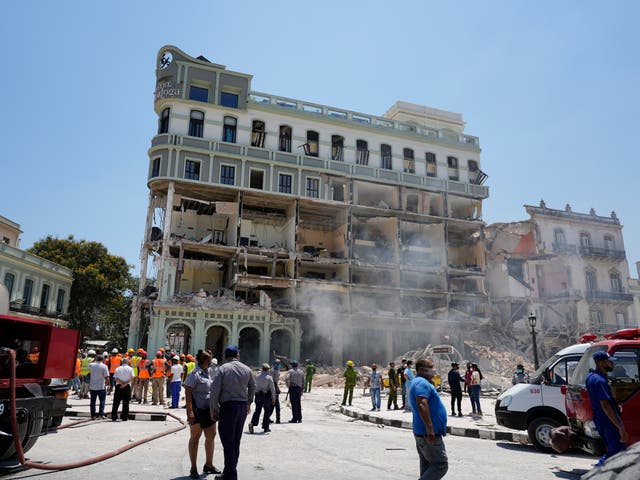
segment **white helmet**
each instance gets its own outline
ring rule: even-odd
[[[88,357],[89,356],[95,356],[96,354],[95,350],[92,349],[87,352]]]
[[[116,354],[118,353],[118,349],[117,348],[113,348],[111,352],[112,354]]]
[[[215,358],[212,359],[212,364],[215,366],[219,365],[218,364],[218,360]]]

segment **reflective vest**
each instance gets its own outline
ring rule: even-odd
[[[81,368],[81,360],[78,358],[76,358],[76,364],[75,369],[74,376],[80,376]]]
[[[27,355],[28,361],[34,363],[38,363],[39,359],[39,353],[31,353]]]
[[[160,378],[164,377],[165,372],[164,371],[165,363],[165,359],[163,358],[157,358],[153,360],[153,365],[155,369],[152,375],[153,378]]]
[[[148,368],[148,361],[145,359],[141,358],[139,362],[138,363],[138,378],[141,379],[149,379],[150,377],[149,371]]]
[[[137,355],[136,355],[132,357],[131,365],[133,369],[134,373],[134,376],[138,376],[138,367],[137,369],[138,364],[141,359],[141,357]]]
[[[111,373],[115,373],[115,370],[121,365],[122,361],[122,357],[119,353],[118,355],[115,355],[110,358],[110,367],[109,372]]]
[[[93,361],[93,357],[85,357],[81,362],[81,368],[80,373],[82,376],[86,376],[90,374],[89,364]]]
[[[190,374],[193,370],[195,367],[195,362],[188,362],[186,363],[187,369],[187,374]]]

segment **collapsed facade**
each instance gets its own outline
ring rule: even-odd
[[[251,76],[229,70],[202,57],[192,58],[174,46],[165,46],[157,56],[155,110],[160,120],[149,150],[149,204],[142,253],[141,291],[132,314],[129,344],[145,344],[152,351],[163,345],[191,351],[207,347],[220,357],[224,343],[239,343],[245,362],[256,365],[271,358],[272,351],[292,357],[311,357],[320,362],[338,364],[348,357],[358,362],[385,361],[400,353],[430,343],[453,342],[456,334],[486,320],[489,312],[484,283],[485,269],[482,200],[488,197],[478,138],[465,134],[462,115],[398,101],[382,117],[251,91]]]
[[[549,352],[579,340],[581,335],[588,332],[599,334],[638,325],[633,296],[629,291],[630,274],[624,247],[621,223],[613,211],[610,216],[598,216],[593,209],[589,214],[573,212],[568,204],[564,210],[550,209],[542,200],[539,206],[524,205],[531,218],[522,222],[490,224],[485,228],[487,253],[487,282],[493,309],[493,318],[499,329],[509,331],[517,321],[523,327],[530,312],[537,316],[539,333]]]

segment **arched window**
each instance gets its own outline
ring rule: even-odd
[[[430,152],[426,152],[425,156],[426,160],[426,172],[427,176],[431,177],[435,177],[437,176],[437,172],[436,157],[435,153]]]
[[[237,121],[236,117],[226,116],[224,118],[223,130],[223,134],[222,141],[230,143],[236,143]]]
[[[165,108],[162,112],[159,121],[158,134],[161,134],[168,133],[169,128],[170,108]]]
[[[319,136],[318,132],[311,130],[307,130],[307,141],[303,146],[305,153],[305,155],[309,156],[318,157],[319,155]]]
[[[392,153],[391,146],[387,144],[381,144],[381,168],[391,170],[392,168]]]
[[[337,135],[332,135],[332,147],[331,156],[332,160],[339,161],[344,161],[343,155],[344,141],[344,137]]]
[[[196,110],[192,110],[190,114],[189,133],[188,131],[189,136],[196,137],[203,137],[204,113]]]
[[[255,147],[264,148],[266,133],[265,123],[255,119],[252,123],[252,136],[251,145]]]
[[[290,126],[285,125],[281,125],[279,131],[279,151],[287,152],[291,152],[292,130]]]
[[[360,165],[368,165],[369,155],[368,144],[366,140],[357,139],[356,142],[356,163]]]
[[[413,149],[407,148],[403,148],[404,168],[404,172],[409,173],[415,173],[415,168],[414,153]]]
[[[458,161],[457,157],[449,156],[447,157],[448,169],[448,176],[449,180],[451,180],[455,181],[459,180]]]

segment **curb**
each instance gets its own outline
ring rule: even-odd
[[[130,413],[128,417],[129,420],[146,421],[164,421],[168,418],[166,414],[152,414],[134,413]],[[65,417],[83,417],[90,418],[90,412],[86,412],[72,411],[69,410],[65,412]]]
[[[447,434],[455,436],[501,441],[506,441],[523,444],[530,444],[527,433],[497,431],[486,429],[457,427],[447,426]],[[372,423],[399,428],[412,430],[412,422],[403,420],[392,419],[388,419],[364,413],[360,413],[346,408],[340,405],[340,412],[345,415],[354,418]]]

